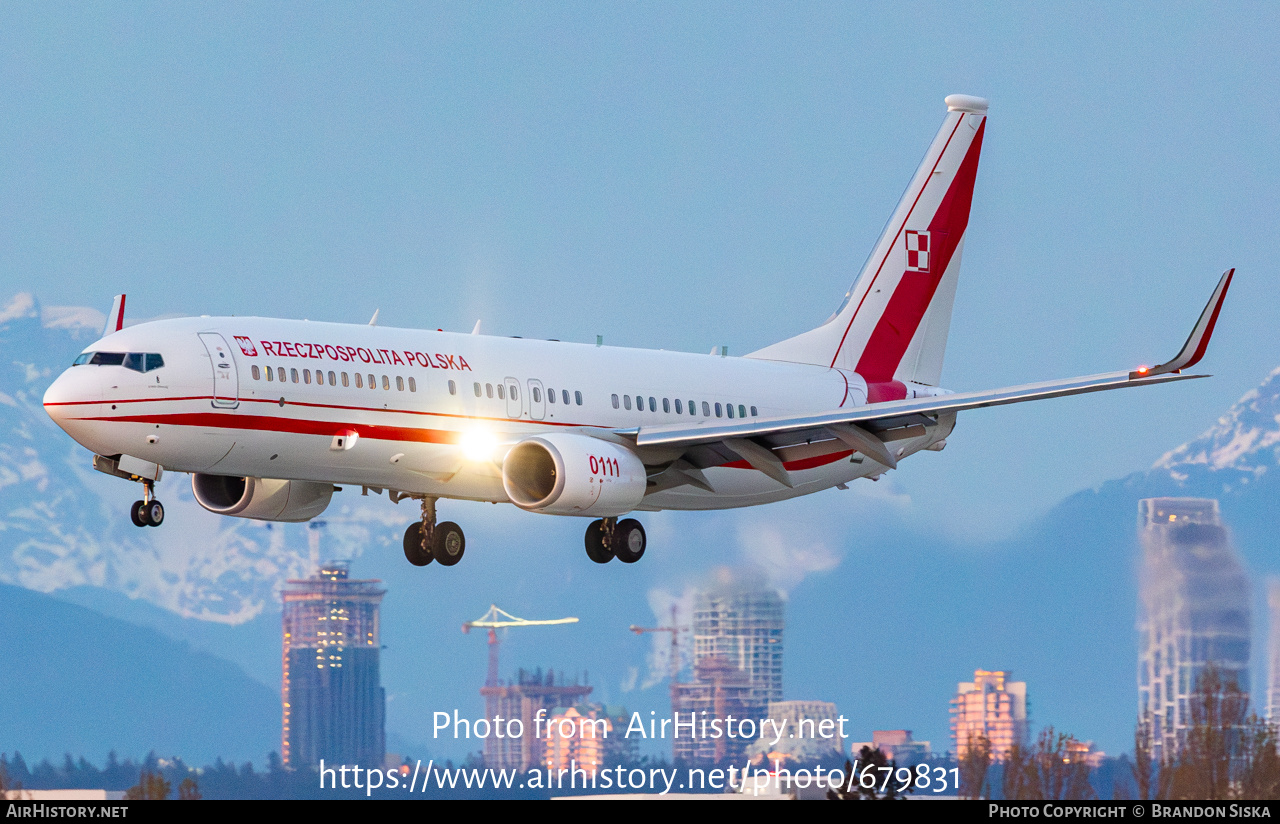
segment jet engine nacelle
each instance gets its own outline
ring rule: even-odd
[[[574,434],[552,434],[526,439],[511,448],[504,459],[502,472],[504,489],[512,502],[524,509],[541,513],[606,517],[621,515],[633,510],[644,497],[648,477],[643,463],[633,452],[612,442]]]
[[[197,473],[192,476],[192,486],[195,498],[202,507],[217,514],[269,521],[303,522],[320,515],[330,502],[334,487],[328,483],[237,477]]]

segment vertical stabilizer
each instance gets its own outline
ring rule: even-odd
[[[965,95],[947,96],[948,114],[867,262],[835,315],[820,327],[752,353],[748,357],[825,365],[855,371],[872,384],[899,381],[935,385],[939,382],[986,120],[987,100]]]

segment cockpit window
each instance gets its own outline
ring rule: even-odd
[[[163,367],[164,363],[162,356],[157,353],[124,353],[102,352],[85,352],[76,358],[73,365],[107,365],[120,366],[143,373]]]

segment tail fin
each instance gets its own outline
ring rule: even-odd
[[[747,355],[754,358],[816,364],[856,371],[871,384],[900,380],[936,386],[939,382],[986,119],[987,100],[965,95],[947,96],[948,115],[858,278],[835,314],[822,326]]]

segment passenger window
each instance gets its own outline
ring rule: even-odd
[[[569,394],[568,390],[562,390],[562,399],[564,404],[567,405],[570,403]],[[577,397],[577,401],[578,405],[581,405],[581,392],[574,392]],[[616,402],[615,407],[616,409]]]
[[[739,418],[746,418],[746,411],[744,406],[740,404],[738,407]]]
[[[549,403],[556,403],[557,393],[556,395],[556,390],[549,388],[547,390],[547,399]]]
[[[317,370],[315,374],[316,380],[317,385],[325,385],[325,377],[323,371]]]
[[[680,399],[675,399],[675,410],[677,414],[683,414],[682,403]]]
[[[632,407],[631,397],[628,395],[624,395],[623,400],[625,409],[629,411]]]
[[[304,384],[310,384],[311,380],[310,371],[309,369],[303,369],[303,380]]]
[[[291,381],[295,384],[299,382],[299,376],[297,368],[291,368],[290,371]]]
[[[411,376],[408,380],[409,388],[411,392],[416,392],[416,380]],[[453,382],[450,380],[451,388],[451,394],[456,394],[456,387],[453,386]]]
[[[488,398],[492,399],[494,396],[493,388],[492,384],[485,383],[485,391]]]
[[[722,417],[722,407],[721,403],[717,402],[714,406],[715,410],[715,414],[717,418]]]
[[[260,380],[260,370],[257,365],[253,365],[251,369],[253,380]]]
[[[636,407],[637,411],[644,411],[644,400],[643,396],[636,396]]]
[[[541,403],[541,395],[540,390],[535,386],[532,391],[533,399],[533,403]]]
[[[751,405],[750,409],[750,413],[752,417],[758,416],[757,407]]]
[[[618,409],[620,404],[619,403],[619,397],[616,393],[611,396],[612,405],[614,409]]]
[[[669,399],[664,397],[662,403],[664,413],[670,413],[670,404]]]
[[[731,404],[727,404],[727,411],[728,417],[732,419],[735,417],[734,412],[734,406]]]
[[[404,381],[402,376],[396,376],[396,387],[397,391],[404,391]]]
[[[497,386],[497,393],[498,399],[505,399],[505,387],[502,383]]]
[[[649,406],[649,410],[656,413],[657,409],[656,399],[651,395],[648,400]]]
[[[361,373],[355,373],[355,384],[356,388],[363,388],[363,381]]]
[[[449,379],[448,383],[449,391],[450,395],[457,395],[457,387],[455,381]],[[411,379],[411,389],[413,385],[413,379]]]
[[[702,405],[702,412],[704,417],[710,417],[711,412],[710,411],[709,403],[703,400]]]
[[[372,390],[376,390],[377,386],[376,377],[374,374],[370,373],[368,376],[368,387]]]
[[[336,386],[336,379],[334,371],[328,371],[328,382],[330,386]]]
[[[341,378],[343,387],[349,387],[349,375],[345,371],[341,373]]]
[[[474,393],[477,398],[481,397],[481,385],[476,381],[473,385]]]
[[[390,383],[388,375],[382,375],[382,387],[384,391],[390,391]]]
[[[285,382],[286,378],[285,367],[278,367],[277,375],[279,382]]]
[[[583,398],[582,394],[580,390],[575,390],[575,397],[576,405],[580,406],[583,405]],[[567,398],[566,401],[567,404]]]
[[[273,379],[273,369],[268,366],[265,370],[266,381],[271,382]]]
[[[518,390],[517,386],[513,385],[509,387],[509,393],[512,401],[518,400]]]

